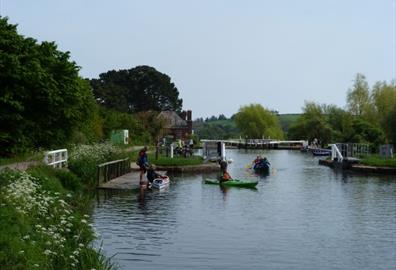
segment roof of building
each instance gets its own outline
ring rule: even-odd
[[[186,127],[188,126],[186,121],[181,118],[175,111],[162,111],[158,116],[158,118],[162,118],[165,122],[164,124],[164,128]]]

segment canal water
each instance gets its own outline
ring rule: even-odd
[[[99,240],[106,255],[111,256],[121,269],[268,269],[394,269],[396,265],[396,177],[352,175],[335,172],[329,168],[318,165],[318,159],[306,153],[287,151],[227,150],[227,156],[235,161],[228,168],[233,178],[260,179],[256,189],[223,188],[204,184],[203,179],[214,175],[180,175],[171,177],[171,186],[165,191],[148,191],[143,194],[137,191],[100,193],[94,211],[94,227],[100,236]],[[273,166],[269,176],[256,176],[246,167],[259,154],[267,156]]]

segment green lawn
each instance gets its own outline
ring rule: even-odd
[[[195,165],[199,165],[203,163],[203,161],[202,157],[192,156],[194,157],[186,157],[188,158],[182,157],[176,157],[172,158],[164,156],[165,155],[160,155],[156,161],[155,156],[155,154],[151,152],[148,156],[150,163],[160,166],[180,166]]]
[[[396,157],[394,157],[391,159],[386,159],[382,158],[377,155],[370,155],[372,156],[368,156],[361,159],[361,164],[372,166],[391,167],[396,167]]]

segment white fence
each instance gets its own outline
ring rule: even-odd
[[[55,168],[58,168],[67,167],[68,154],[67,149],[61,149],[57,150],[49,151],[45,152],[44,163]]]
[[[337,160],[338,162],[342,162],[344,158],[342,154],[338,148],[336,144],[332,144],[331,147],[331,159],[332,161]]]

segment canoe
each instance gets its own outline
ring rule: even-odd
[[[313,149],[311,150],[313,155],[316,156],[330,156],[331,154],[331,150],[329,149]]]
[[[162,178],[158,178],[154,179],[151,185],[152,188],[162,189],[167,187],[168,186],[170,181],[168,176],[166,176]]]
[[[263,162],[258,163],[253,166],[254,171],[259,172],[264,172],[268,171],[270,167],[270,163],[268,162],[263,161]]]
[[[254,188],[258,183],[258,181],[241,180],[235,179],[223,182],[218,181],[220,180],[214,179],[205,179],[205,184],[209,184],[227,186],[243,187],[250,188]]]

